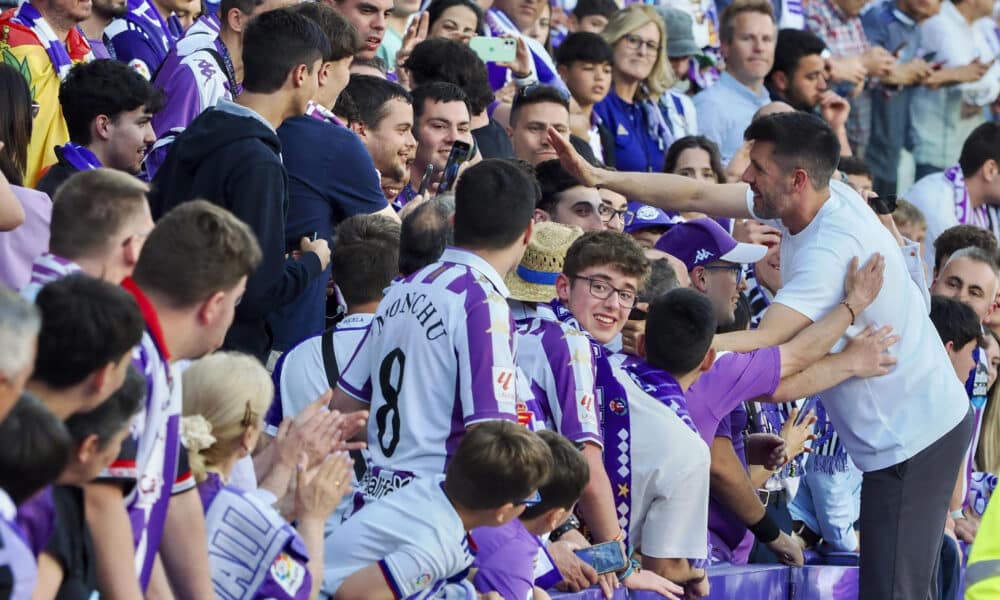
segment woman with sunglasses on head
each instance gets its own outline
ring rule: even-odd
[[[672,84],[673,75],[665,50],[667,37],[662,19],[652,6],[634,4],[613,14],[602,35],[613,48],[612,93],[594,107],[594,111],[615,137],[615,152],[616,168],[621,171],[658,171],[663,163],[664,153],[673,139],[665,116],[657,101]]]
[[[27,158],[27,150],[38,105],[33,102],[30,89],[23,75],[13,67],[0,62],[0,283],[16,290],[29,282],[32,260],[48,249],[49,234],[52,206],[49,195],[22,186]]]

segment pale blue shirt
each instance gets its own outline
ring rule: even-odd
[[[694,96],[694,104],[697,112],[701,134],[718,144],[723,162],[727,163],[743,144],[744,131],[749,126],[756,111],[772,101],[768,92],[763,86],[759,93],[755,93],[731,76],[728,72],[724,72],[716,84]]]

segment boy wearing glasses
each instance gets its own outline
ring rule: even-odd
[[[504,421],[490,421],[473,427],[463,438],[444,475],[423,477],[378,502],[368,505],[345,523],[334,537],[327,538],[326,563],[323,591],[337,600],[376,600],[406,597],[428,598],[443,595],[445,586],[463,587],[463,596],[477,597],[471,582],[466,579],[473,562],[476,541],[467,533],[477,528],[503,526],[522,515],[527,508],[538,505],[544,500],[538,490],[548,482],[553,470],[553,456],[547,444],[534,433],[515,423]]]

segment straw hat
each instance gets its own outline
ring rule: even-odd
[[[521,301],[538,302],[548,302],[556,297],[555,286],[556,278],[562,271],[566,254],[571,244],[584,233],[580,228],[546,221],[535,223],[532,238],[518,266],[506,276],[505,282],[510,292],[510,298]]]

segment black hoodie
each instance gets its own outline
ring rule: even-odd
[[[227,333],[224,348],[250,353],[265,361],[270,350],[272,337],[266,323],[266,316],[277,308],[294,300],[322,270],[319,258],[315,253],[306,253],[298,260],[286,259],[285,218],[287,207],[287,173],[281,161],[279,139],[275,131],[259,119],[249,115],[248,109],[223,101],[217,107],[204,112],[174,141],[163,164],[153,179],[149,205],[156,220],[176,205],[195,199],[206,199],[229,210],[250,226],[256,235],[263,255],[261,264],[248,280],[245,294],[236,309],[234,323]]]

